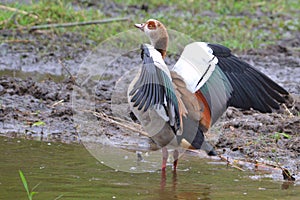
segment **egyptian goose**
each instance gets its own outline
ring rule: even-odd
[[[264,113],[270,112],[274,109],[279,109],[279,104],[287,102],[285,96],[289,95],[288,92],[265,75],[247,63],[243,61],[231,53],[230,49],[218,44],[210,44],[202,42],[195,42],[190,44],[185,47],[179,59],[170,71],[163,60],[166,56],[169,38],[167,30],[163,24],[157,20],[151,19],[144,23],[134,25],[146,34],[152,43],[141,45],[143,64],[139,72],[131,83],[128,90],[128,100],[131,109],[150,136],[162,150],[163,154],[162,169],[165,171],[168,153],[166,146],[170,144],[196,149],[200,149],[204,145],[208,145],[204,139],[204,134],[217,120],[225,111],[228,106],[232,106],[243,109],[254,109]],[[176,170],[178,155],[178,151],[174,150],[174,170]]]

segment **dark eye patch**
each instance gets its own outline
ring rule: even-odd
[[[149,21],[147,26],[149,30],[150,29],[151,30],[156,29],[156,25],[154,21]]]

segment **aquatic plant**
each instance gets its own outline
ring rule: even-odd
[[[22,171],[20,170],[19,169],[19,174],[24,187],[27,193],[28,199],[31,200],[32,200],[33,196],[36,194],[38,193],[34,191],[33,190],[40,184],[37,184],[30,192],[27,181]]]

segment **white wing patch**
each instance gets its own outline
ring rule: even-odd
[[[174,66],[172,70],[176,72],[182,76],[186,84],[188,89],[193,93],[200,89],[203,85],[209,78],[214,70],[217,63],[218,63],[218,59],[213,54],[212,48],[208,47],[207,43],[201,42],[195,42],[186,46],[179,60]]]

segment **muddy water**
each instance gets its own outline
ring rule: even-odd
[[[299,140],[299,103],[290,108],[293,117],[284,113],[262,114],[254,111],[244,112],[230,109],[219,123],[221,135],[216,142],[216,150],[222,155],[225,148],[233,158],[247,158],[253,161],[261,159],[275,161],[288,168],[296,177],[297,182],[290,185],[281,181],[282,176],[266,175],[247,170],[243,172],[226,166],[218,161],[201,159],[194,156],[186,156],[182,158],[176,176],[171,173],[170,166],[165,179],[160,172],[143,173],[139,174],[133,173],[119,172],[102,165],[89,154],[81,145],[57,143],[52,142],[56,141],[69,143],[78,142],[78,130],[74,123],[74,111],[71,97],[76,87],[67,77],[62,81],[61,73],[50,76],[42,67],[38,70],[41,74],[41,79],[36,76],[32,77],[31,70],[25,71],[0,71],[0,83],[1,87],[0,131],[1,135],[13,137],[25,137],[31,139],[39,139],[48,142],[28,141],[17,139],[1,138],[0,192],[2,199],[26,199],[26,195],[18,174],[19,169],[23,170],[29,182],[30,187],[40,184],[35,190],[39,192],[35,199],[54,199],[62,195],[62,199],[200,199],[271,199],[296,199],[300,196],[299,181]],[[277,81],[290,92],[296,95],[300,95],[299,62],[298,56],[274,51],[272,57],[267,57],[258,52],[253,52],[243,56],[245,60],[256,66]],[[131,67],[130,63],[140,63],[140,56],[134,56],[132,52],[121,56],[112,63],[111,69],[107,75],[102,77],[101,84],[97,84],[100,78],[95,76],[97,103],[95,109],[118,116],[113,109],[128,113],[127,98],[113,98],[114,87],[126,70],[123,66]],[[124,136],[120,134],[120,129],[109,123],[103,123],[99,128],[117,144],[124,142]],[[291,138],[280,138],[276,144],[273,135],[278,131],[288,133]],[[279,62],[285,63],[289,70],[281,69]],[[44,122],[45,126],[33,126],[38,121]],[[122,105],[123,99],[126,103],[124,107],[116,107],[118,102]],[[128,142],[138,143],[138,137]],[[156,160],[159,167],[161,157]],[[288,81],[279,77],[289,77]],[[167,62],[172,63],[172,56]],[[75,80],[80,83],[80,76]]]
[[[170,165],[165,176],[159,171],[148,173],[136,174],[116,171],[101,164],[90,155],[82,145],[69,145],[58,143],[50,143],[0,137],[0,158],[1,162],[0,169],[0,186],[1,199],[26,199],[26,194],[18,174],[18,170],[22,170],[27,179],[30,188],[39,185],[33,190],[39,193],[33,199],[137,199],[290,199],[298,199],[300,195],[300,186],[297,182],[293,184],[262,177],[269,177],[259,172],[243,172],[228,166],[221,162],[208,159],[203,159],[193,155],[185,155],[181,160],[179,164],[179,168],[176,174],[172,173]]]

